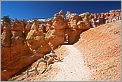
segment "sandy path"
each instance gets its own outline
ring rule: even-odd
[[[60,69],[56,76],[55,76],[53,80],[58,81],[70,81],[70,80],[74,81],[78,81],[89,80],[89,73],[90,75],[89,70],[84,64],[84,61],[82,57],[82,54],[72,45],[66,45],[64,46],[68,49],[69,53],[64,59],[63,62],[60,62],[56,63],[57,67],[58,65]]]
[[[46,73],[37,75],[31,74],[31,76],[27,78],[23,79],[23,80],[32,81],[84,81],[82,80],[87,81],[90,79],[90,75],[89,75],[90,73],[88,67],[86,67],[82,56],[81,52],[76,49],[78,48],[76,48],[72,45],[62,45],[67,48],[67,50],[68,54],[64,54],[62,55],[66,55],[62,61],[63,62],[56,62],[52,65],[52,69],[51,69],[48,71]],[[16,80],[22,80],[21,78],[22,76],[21,77]],[[39,67],[38,70],[42,69],[42,67]],[[39,72],[41,73],[40,70]]]

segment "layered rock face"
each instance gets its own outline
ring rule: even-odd
[[[53,18],[49,20],[46,24],[35,20],[32,22],[27,23],[26,21],[15,20],[13,24],[11,25],[7,25],[9,24],[2,25],[2,30],[1,28],[2,34],[2,50],[2,59],[2,80],[7,80],[23,68],[31,64],[36,60],[42,57],[51,51],[51,49],[54,49],[60,45],[67,44],[73,44],[77,42],[79,40],[80,36],[81,33],[91,28],[92,27],[107,23],[112,22],[114,22],[114,20],[120,20],[120,11],[118,10],[114,10],[116,11],[111,11],[108,13],[92,14],[94,13],[84,13],[79,15],[75,13],[71,13],[68,11],[66,15],[66,19],[63,15],[63,12],[61,11],[55,14]],[[35,55],[38,53],[40,55]]]

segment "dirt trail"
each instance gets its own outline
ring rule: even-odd
[[[89,76],[90,72],[89,74],[89,69],[85,66],[84,61],[82,57],[81,51],[80,53],[73,45],[65,45],[65,46],[69,52],[69,54],[64,58],[63,62],[56,63],[58,64],[56,65],[60,67],[60,69],[58,73],[54,78],[53,80],[60,81],[72,81],[70,80],[74,81],[78,81],[89,80]]]
[[[63,62],[57,62],[53,64],[51,69],[45,73],[43,74],[42,75],[40,70],[39,72],[41,73],[39,75],[35,75],[34,73],[32,74],[28,77],[24,79],[23,80],[30,81],[84,81],[82,80],[87,81],[91,78],[89,77],[90,75],[89,68],[86,67],[84,61],[83,56],[82,58],[82,53],[79,51],[72,45],[62,45],[67,48],[67,51],[65,51],[69,53],[68,54],[64,54],[62,55],[66,55],[62,61]],[[17,80],[22,80],[22,79],[23,75],[22,76],[16,79]],[[43,68],[39,67],[38,70],[39,70]]]

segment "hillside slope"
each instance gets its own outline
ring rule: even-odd
[[[114,22],[106,24],[100,26],[95,28],[96,29],[91,29],[81,34],[79,42],[74,45],[79,49],[77,50],[80,50],[83,54],[84,58],[86,61],[87,66],[90,68],[92,74],[91,79],[94,80],[119,80],[120,78],[120,45],[121,47],[120,38],[120,32],[121,22],[119,21],[115,21],[117,22]]]

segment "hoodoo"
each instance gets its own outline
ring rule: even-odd
[[[114,22],[119,21],[121,20],[120,14],[122,10],[112,10],[106,13],[89,13],[89,12],[78,14],[67,11],[66,16],[66,18],[63,14],[62,10],[57,13],[51,18],[45,22],[42,22],[36,19],[30,21],[14,20],[12,23],[4,21],[3,20],[1,32],[2,30],[1,43],[1,52],[2,50],[1,57],[2,65],[1,76],[2,80],[7,80],[9,79],[24,68],[27,67],[32,64],[36,61],[41,58],[42,58],[43,60],[45,55],[50,53],[53,50],[57,50],[58,47],[62,45],[72,45],[77,42],[76,46],[80,49],[80,47],[81,47],[85,48],[80,50],[83,51],[83,54],[85,54],[88,56],[84,58],[89,59],[89,55],[92,55],[94,53],[96,54],[95,58],[96,58],[94,61],[90,61],[93,59],[88,60],[90,66],[91,65],[96,64],[95,61],[97,61],[97,55],[100,52],[95,51],[94,48],[99,49],[94,46],[98,46],[105,45],[104,41],[107,41],[105,36],[103,35],[108,32],[109,32],[110,35],[105,35],[108,36],[112,41],[111,36],[111,35],[116,36],[116,38],[120,37],[118,28],[111,27],[113,26],[111,25],[118,24]],[[96,41],[95,45],[92,44],[93,41]],[[59,57],[59,53],[58,55],[56,51],[56,57]],[[103,61],[103,59],[102,59],[97,62],[99,62]],[[103,31],[105,27],[107,30]],[[109,50],[112,48],[106,48]],[[89,48],[89,52],[85,52],[88,50]],[[108,57],[110,57],[108,55],[104,55]],[[98,37],[104,38],[100,39]],[[53,58],[49,60],[52,61]],[[110,55],[110,56],[114,56],[115,55]],[[99,36],[97,37],[97,33]],[[92,37],[94,34],[94,38]],[[104,44],[102,44],[102,40],[103,42]],[[76,53],[75,55],[72,55],[75,57]],[[100,55],[98,56],[100,57],[102,56]],[[118,47],[119,45],[115,46]],[[108,25],[108,27],[105,26]],[[73,47],[72,47],[72,48],[76,49]],[[99,45],[97,44],[100,43]],[[113,53],[115,52],[110,52]],[[92,52],[93,49],[93,53]]]

